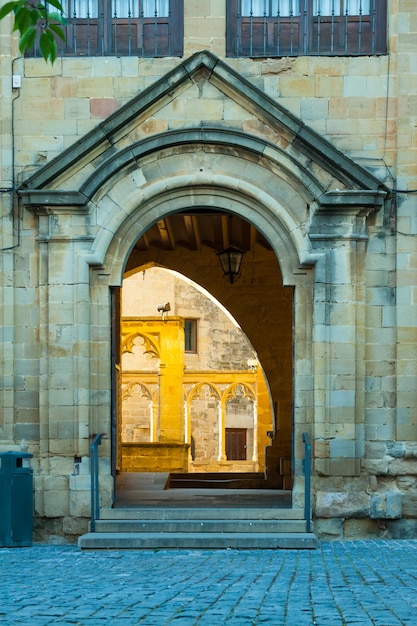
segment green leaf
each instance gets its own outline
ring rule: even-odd
[[[48,0],[48,3],[54,7],[63,14],[64,10],[61,4],[58,0]]]
[[[54,24],[50,24],[49,27],[49,29],[55,33],[62,41],[65,41],[65,35],[61,28],[58,25]]]
[[[18,2],[14,1],[10,2],[8,2],[1,7],[0,10],[0,20],[2,19],[9,13],[17,8]]]
[[[30,12],[30,19],[33,25],[37,24],[44,19],[45,19],[40,10],[36,9],[32,9]]]
[[[55,36],[64,41],[66,40],[65,34],[60,25],[66,25],[67,21],[63,14],[64,12],[63,6],[59,0],[40,0],[37,2],[33,0],[13,0],[5,3],[0,9],[0,20],[10,13],[14,12],[14,20],[12,32],[19,31],[20,35],[19,44],[19,49],[22,54],[28,49],[32,48],[39,33],[39,47],[42,55],[46,62],[49,58],[53,64],[56,58],[58,50]],[[50,7],[54,7],[55,11],[49,12]]]
[[[31,27],[26,30],[20,38],[19,43],[19,49],[22,54],[24,53],[26,49],[31,49],[35,42],[37,31],[35,27]]]
[[[57,55],[57,47],[55,42],[54,44],[51,48],[49,56],[50,58],[51,64],[53,64],[56,59]]]
[[[57,13],[53,12],[54,13],[49,13],[48,18],[49,21],[54,20],[54,21],[62,24],[66,26],[67,22],[66,18]]]
[[[44,59],[47,60],[50,54],[50,42],[46,36],[45,37],[45,32],[43,32],[40,37],[39,42],[40,51]]]
[[[50,43],[53,44],[55,41],[53,33],[50,29],[49,27],[44,31],[45,37],[47,37]]]
[[[57,47],[56,42],[51,31],[45,30],[41,35],[39,41],[39,45],[41,53],[46,62],[50,58],[52,64],[55,60],[57,55]]]
[[[15,25],[13,30],[19,30],[22,34],[29,28],[32,23],[30,11],[23,7],[16,12],[15,17]]]

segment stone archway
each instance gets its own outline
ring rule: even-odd
[[[305,242],[294,231],[289,235],[278,217],[271,221],[272,215],[285,212],[273,197],[262,192],[267,206],[262,205],[259,200],[262,191],[254,185],[247,184],[248,191],[237,190],[233,177],[220,176],[209,185],[202,180],[204,167],[199,167],[199,179],[194,188],[191,184],[184,190],[182,175],[167,182],[168,176],[163,178],[170,188],[168,193],[164,190],[132,213],[114,238],[108,252],[108,267],[113,276],[111,282],[117,286],[121,278],[115,272],[117,265],[123,273],[147,262],[155,262],[179,271],[208,289],[235,317],[257,350],[267,375],[275,405],[279,407],[274,441],[267,456],[267,464],[286,469],[287,477],[286,486],[291,485],[291,470],[293,422],[293,402],[295,386],[293,382],[293,345],[292,334],[294,310],[302,310],[304,314],[301,323],[300,344],[295,340],[295,352],[303,361],[312,357],[305,351],[311,349],[311,342],[307,340],[311,333],[305,321],[311,324],[312,316],[305,313],[312,301],[310,269],[300,267],[299,254],[291,240]],[[239,217],[241,213],[251,216],[251,222],[261,223],[267,232],[263,234],[268,242],[275,241],[275,248],[269,242],[268,249],[260,245],[254,245],[246,262],[244,276],[232,290],[222,282],[215,251],[205,244],[198,253],[182,248],[166,251],[157,248],[141,253],[140,249],[135,249],[136,243],[156,221],[175,215],[183,215],[192,208],[194,220],[214,209],[223,214],[230,213],[231,207]],[[164,156],[158,164],[161,171],[171,171],[175,155]],[[197,161],[201,157],[207,168],[207,156],[199,148],[192,156]],[[281,256],[287,282],[284,284],[277,256],[277,249]],[[252,173],[254,179],[259,178],[259,172],[257,166]],[[299,412],[307,410],[307,402],[302,402]],[[301,423],[306,424],[311,420],[304,415]],[[215,154],[215,160],[221,159],[221,154]],[[225,156],[228,163],[230,154]]]
[[[302,490],[302,434],[305,429],[316,442],[315,469],[323,475],[351,476],[357,474],[364,444],[363,429],[364,382],[363,349],[365,299],[364,276],[368,216],[379,210],[387,193],[375,176],[349,159],[213,55],[203,52],[188,58],[163,79],[133,99],[93,131],[25,181],[19,193],[24,206],[35,213],[37,220],[36,250],[39,273],[39,334],[42,347],[39,372],[43,387],[40,394],[40,426],[44,436],[43,444],[49,455],[88,456],[89,437],[96,432],[109,433],[111,397],[110,386],[111,319],[110,288],[119,289],[136,241],[161,218],[178,212],[213,210],[239,216],[252,224],[270,243],[276,270],[271,272],[284,288],[294,289],[294,382],[293,417],[287,421],[290,430],[294,422],[294,475]],[[178,269],[198,282],[210,282],[217,259],[205,250],[200,264],[192,263],[185,252],[178,261]],[[233,119],[223,114],[216,121],[205,120],[206,102],[215,89],[222,111],[233,111]],[[57,359],[64,359],[71,390],[62,394],[62,380],[55,376]],[[263,279],[252,283],[252,297],[266,292],[269,284]],[[236,295],[218,294],[231,311],[238,307]],[[105,439],[101,448],[103,459],[110,460],[110,446]],[[240,310],[241,323],[245,328],[247,309]],[[184,112],[180,125],[170,122],[178,119],[177,108]]]

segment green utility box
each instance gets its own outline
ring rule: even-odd
[[[0,547],[27,547],[32,545],[33,505],[33,471],[29,466],[28,459],[33,457],[31,453],[11,451],[0,453]]]

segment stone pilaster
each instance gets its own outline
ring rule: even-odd
[[[314,370],[315,418],[314,439],[321,456],[315,460],[315,469],[320,475],[354,476],[360,473],[360,459],[364,456],[365,356],[365,287],[366,217],[371,208],[362,206],[359,194],[357,207],[351,204],[344,206],[323,206],[315,213],[310,230],[310,237],[319,257],[315,270],[314,305]]]

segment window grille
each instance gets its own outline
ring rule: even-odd
[[[94,56],[105,55],[149,57],[182,56],[183,52],[183,0],[63,0],[64,15],[67,19],[67,26],[63,28],[67,40],[63,42],[57,38],[58,54],[65,56]],[[27,56],[41,56],[37,44]]]
[[[386,52],[386,0],[229,0],[227,4],[227,56],[263,57],[268,56],[325,55],[359,55],[382,54]]]

